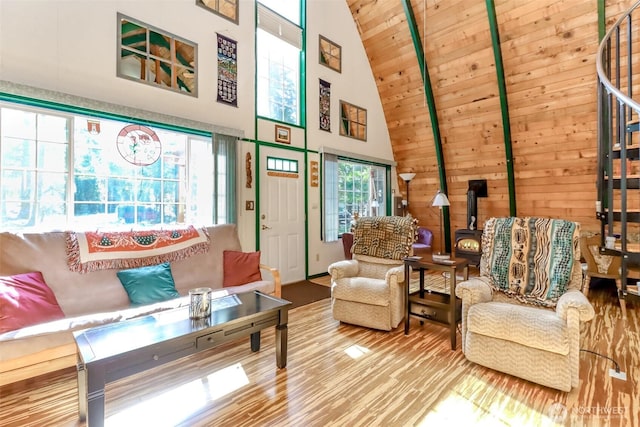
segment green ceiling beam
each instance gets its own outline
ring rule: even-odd
[[[433,135],[440,182],[440,189],[444,194],[448,194],[447,187],[445,166],[444,162],[442,144],[436,107],[426,61],[424,54],[424,50],[410,0],[402,0],[403,6],[411,34],[422,77],[424,90],[429,112]],[[449,211],[449,207],[443,207],[445,243],[445,251],[451,254],[451,237]]]
[[[510,211],[510,216],[516,216],[517,211],[516,206],[515,183],[514,174],[510,120],[504,72],[504,67],[502,58],[498,27],[495,9],[495,5],[493,0],[486,0],[487,10],[492,41],[499,90],[503,127],[503,132],[509,193]]]
[[[598,0],[597,4],[598,16],[598,32],[599,38],[597,39],[601,42],[606,33],[606,21],[605,4],[605,0]]]

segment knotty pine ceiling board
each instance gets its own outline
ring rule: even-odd
[[[520,91],[511,91],[514,95],[518,92],[518,96],[524,99],[533,99],[539,96],[543,96],[547,94],[552,94],[560,92],[569,93],[566,91],[573,89],[580,90],[584,87],[588,87],[593,91],[593,85],[596,83],[593,77],[582,76],[580,79],[574,80],[574,87],[568,87],[566,82],[560,81],[546,82],[542,85],[524,88]]]
[[[528,189],[537,194],[546,194],[538,189],[562,182],[568,187],[549,195],[550,199],[558,198],[558,207],[543,200],[529,201],[523,196],[524,207],[518,202],[519,212],[554,212],[554,216],[577,214],[589,216],[567,218],[593,223],[592,202],[587,196],[594,193],[595,155],[595,53],[597,49],[597,3],[574,0],[561,2],[549,1],[497,0],[496,9],[506,81],[516,167],[516,197]],[[452,229],[465,218],[466,181],[478,168],[488,178],[490,197],[478,204],[481,215],[508,212],[508,196],[501,117],[494,61],[485,4],[450,0],[413,3],[414,13],[422,39],[436,104],[452,205]],[[430,199],[437,184],[434,144],[415,51],[403,49],[401,56],[388,55],[392,46],[413,44],[404,14],[396,1],[348,1],[363,35],[363,42],[371,61],[389,128],[395,157],[400,171],[410,169],[430,171],[430,176],[419,175],[411,185],[413,206],[413,193]],[[608,1],[606,6],[607,22],[609,27],[628,6],[620,1]],[[579,205],[563,204],[562,193],[572,190]],[[391,24],[398,26],[389,32]]]

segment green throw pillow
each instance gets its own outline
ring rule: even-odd
[[[176,290],[169,263],[118,271],[117,275],[128,294],[131,303],[136,306],[155,303],[175,298],[180,296]]]

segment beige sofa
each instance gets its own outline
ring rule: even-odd
[[[49,232],[26,234],[0,233],[0,277],[37,271],[41,272],[47,284],[54,294],[66,318],[0,334],[0,386],[75,365],[77,361],[77,351],[72,331],[102,324],[124,320],[156,311],[187,305],[189,288],[210,287],[219,294],[259,290],[279,297],[281,293],[280,277],[276,269],[260,265],[263,280],[232,287],[223,287],[223,250],[242,251],[236,226],[231,224],[206,227],[211,242],[208,250],[170,263],[176,289],[182,297],[163,302],[132,308],[127,293],[116,274],[118,269],[110,269],[81,273],[70,271],[67,262],[66,232]]]

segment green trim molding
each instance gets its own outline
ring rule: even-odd
[[[493,47],[501,107],[506,161],[510,209],[510,216],[516,216],[517,211],[516,202],[515,185],[513,161],[511,132],[510,127],[510,120],[506,87],[504,72],[504,66],[501,53],[501,48],[494,0],[486,0],[486,4]]]
[[[240,138],[244,138],[244,131],[231,128],[149,111],[105,102],[54,91],[23,85],[7,81],[0,80],[0,101],[4,101],[41,108],[45,108],[75,114],[147,125],[162,129],[185,132],[202,136],[210,136],[215,133]]]
[[[439,129],[439,124],[436,112],[436,106],[427,65],[424,53],[424,50],[410,0],[402,0],[403,6],[411,34],[415,50],[423,81],[423,85],[431,123],[439,175],[440,185],[440,189],[444,194],[448,194],[446,178],[446,174],[441,137]],[[445,250],[449,254],[451,251],[451,237],[449,207],[443,207]]]

